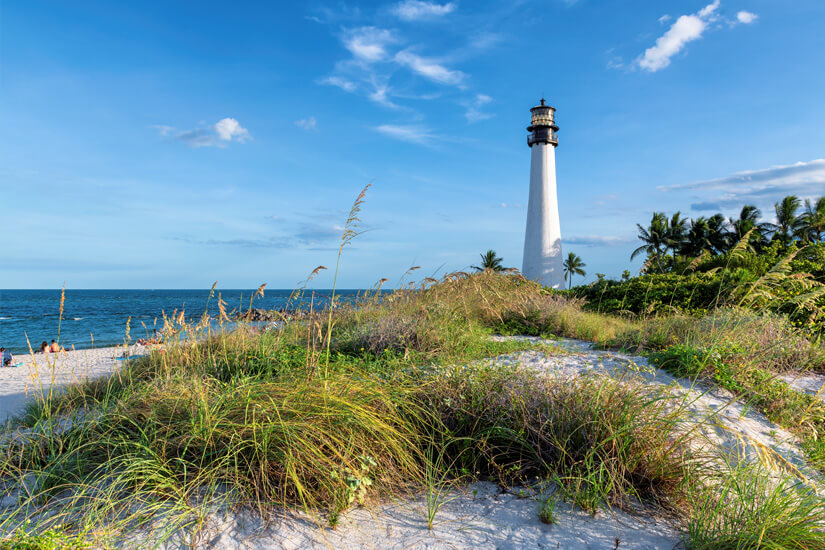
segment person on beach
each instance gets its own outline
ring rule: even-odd
[[[45,341],[43,341],[40,347],[39,352],[46,354],[50,353],[49,352],[49,344]]]
[[[65,350],[53,339],[50,346],[49,347],[49,352],[53,353],[57,353]]]
[[[2,366],[6,367],[11,366],[13,359],[11,352],[4,347],[0,347],[0,355],[2,358]]]

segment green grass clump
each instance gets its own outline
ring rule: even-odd
[[[18,531],[13,535],[5,539],[0,539],[0,550],[86,550],[93,547],[80,536],[67,534],[62,528],[54,528],[45,531],[39,534],[30,534],[23,531]]]
[[[550,525],[558,523],[558,517],[556,514],[556,507],[559,501],[555,495],[552,495],[539,500],[539,518],[541,522]]]
[[[765,472],[753,467],[733,467],[710,489],[705,489],[703,494],[696,494],[697,502],[688,520],[685,538],[685,546],[691,550],[734,550],[757,549],[814,550],[825,548],[825,503],[809,486],[793,482],[789,479],[775,480]]]
[[[685,428],[684,410],[673,397],[654,387],[608,378],[564,379],[492,366],[478,366],[443,373],[432,382],[425,397],[453,439],[447,446],[459,468],[505,484],[520,482],[537,476],[557,481],[568,499],[592,513],[606,505],[624,508],[632,501],[648,501],[668,510],[682,507],[684,485],[695,467],[690,451],[692,436]]]

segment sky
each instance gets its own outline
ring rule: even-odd
[[[556,108],[560,142],[556,156],[564,255],[573,250],[586,262],[587,280],[640,269],[628,256],[637,245],[635,223],[647,224],[654,210],[696,217],[720,211],[731,217],[746,203],[756,204],[770,220],[774,203],[787,193],[809,198],[825,194],[825,3],[820,0],[576,0],[487,0],[351,2],[312,0],[297,2],[40,1],[0,3],[0,288],[186,288],[253,288],[266,281],[270,288],[292,288],[320,265],[328,267],[311,283],[319,288],[331,287],[341,232],[353,201],[368,183],[359,234],[341,256],[339,288],[366,288],[385,277],[395,284],[411,266],[422,266],[415,276],[438,276],[476,264],[480,253],[493,248],[508,266],[521,266],[531,156],[526,141],[529,109],[543,96]]]

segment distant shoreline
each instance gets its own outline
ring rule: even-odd
[[[197,322],[206,311],[213,320],[219,318],[218,295],[223,301],[228,314],[248,311],[255,289],[216,290],[210,297],[210,289],[155,290],[115,289],[67,289],[62,318],[60,314],[60,290],[0,290],[0,344],[16,354],[28,353],[27,337],[32,348],[39,349],[42,341],[60,340],[61,345],[80,350],[123,345],[128,321],[131,341],[151,335],[153,330],[163,327],[163,315],[170,317],[184,309],[188,322]],[[251,308],[268,311],[299,308],[303,305],[292,298],[294,289],[266,289],[263,296],[254,296]],[[304,296],[305,304],[314,295],[314,308],[321,308],[331,293],[331,289],[306,289]],[[346,299],[366,292],[360,289],[342,289],[335,292]]]
[[[40,389],[34,375],[39,375],[44,393],[51,387],[61,388],[69,384],[110,374],[114,372],[128,361],[117,359],[126,351],[131,358],[146,354],[151,350],[149,346],[130,345],[132,346],[112,346],[89,349],[72,350],[50,354],[37,353],[33,355],[29,353],[15,355],[14,363],[21,365],[14,367],[0,367],[0,422],[5,422],[9,417],[22,411],[28,401],[35,398]]]

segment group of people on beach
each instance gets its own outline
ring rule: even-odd
[[[46,354],[64,352],[68,350],[59,344],[56,340],[52,339],[50,343],[43,341],[39,348],[38,353]],[[11,351],[4,347],[0,347],[0,366],[7,367],[15,366],[13,363],[14,359]],[[143,338],[136,341],[140,345],[155,345],[163,343],[163,339],[160,333],[154,329],[152,336],[148,338]]]
[[[57,353],[62,351],[66,351],[66,349],[58,344],[53,338],[50,344],[45,341],[43,341],[38,352],[46,354],[53,353]]]
[[[61,346],[53,339],[50,344],[45,341],[43,341],[38,351],[40,353],[48,354],[61,352],[67,350]],[[5,367],[17,366],[13,363],[14,359],[10,350],[4,347],[0,347],[0,366]]]
[[[155,328],[151,337],[138,339],[136,342],[139,345],[149,345],[162,344],[163,340],[162,336]]]

